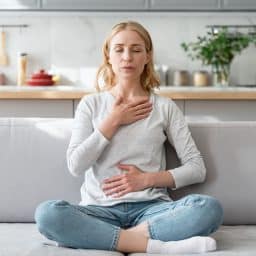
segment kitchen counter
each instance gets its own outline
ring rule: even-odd
[[[256,100],[256,88],[234,87],[221,88],[219,87],[203,87],[201,88],[189,86],[183,87],[165,86],[161,86],[160,90],[156,89],[156,93],[164,96],[169,97],[175,100]],[[97,92],[92,89],[87,89],[83,87],[77,86],[37,86],[39,87],[31,86],[0,86],[0,99],[67,99],[81,99],[85,95]]]

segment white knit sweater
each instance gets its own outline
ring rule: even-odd
[[[166,138],[173,145],[181,162],[181,166],[168,171],[172,173],[177,188],[204,181],[206,170],[201,156],[193,140],[189,131],[183,115],[174,102],[170,99],[151,93],[150,100],[153,104],[153,109],[148,117],[128,125],[124,125],[120,127],[111,140],[106,139],[98,129],[99,125],[109,112],[115,100],[115,98],[107,91],[90,95],[83,98],[80,102],[76,111],[71,139],[67,152],[67,161],[69,169],[73,175],[77,175],[85,174],[85,181],[81,188],[82,205],[113,205],[122,202],[132,202],[145,201],[160,198],[164,200],[171,200],[167,192],[167,188],[150,188],[137,192],[129,193],[122,197],[118,198],[114,198],[105,195],[101,188],[102,182],[105,179],[121,173],[122,171],[115,166],[119,163],[135,165],[143,171],[154,172],[165,170],[166,166],[164,144]]]

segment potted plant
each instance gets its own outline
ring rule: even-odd
[[[227,27],[223,27],[217,33],[209,32],[204,36],[198,36],[197,41],[188,43],[182,42],[181,46],[192,60],[198,59],[201,60],[203,65],[209,65],[212,67],[213,77],[213,81],[214,85],[219,85],[224,86],[228,85],[229,76],[230,70],[230,66],[232,61],[236,55],[241,53],[243,49],[247,48],[250,43],[253,42],[255,43],[255,35],[238,33],[232,34],[228,33]]]

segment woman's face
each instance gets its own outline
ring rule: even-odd
[[[119,32],[114,36],[110,42],[109,58],[109,62],[112,66],[112,69],[118,81],[123,79],[127,80],[127,79],[140,81],[140,77],[144,69],[145,64],[147,64],[149,60],[149,55],[146,51],[145,42],[137,32],[130,30],[124,30]]]

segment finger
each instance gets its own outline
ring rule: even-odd
[[[103,179],[103,183],[110,183],[121,180],[123,178],[123,174],[119,175],[117,175],[110,178],[108,178],[104,180]]]
[[[118,198],[123,196],[127,194],[128,192],[129,194],[129,190],[125,190],[121,191],[112,195],[113,198]]]
[[[121,193],[122,191],[126,190],[126,185],[121,185],[123,186],[119,186],[110,190],[106,191],[105,192],[105,193],[107,196],[112,195],[117,193]]]
[[[135,111],[150,107],[152,107],[152,102],[148,102],[141,104],[134,107],[133,108]]]
[[[152,107],[148,107],[150,108],[140,109],[142,110],[138,110],[134,113],[137,115],[141,115],[149,113],[152,111]]]
[[[149,111],[148,113],[140,115],[136,115],[135,117],[135,121],[137,121],[148,117],[150,113]]]
[[[103,191],[111,189],[122,185],[124,183],[122,182],[121,181],[122,180],[115,182],[107,183],[103,184],[102,187]]]

